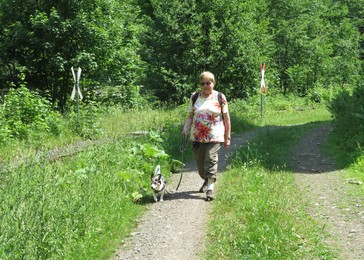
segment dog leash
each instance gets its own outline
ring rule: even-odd
[[[181,153],[181,157],[182,167],[184,166],[184,152],[187,148],[186,143],[187,145],[187,136],[183,134],[182,137],[182,143],[180,149]],[[181,170],[181,173],[178,185],[177,184],[176,191],[177,191],[181,183],[183,175],[183,170]]]

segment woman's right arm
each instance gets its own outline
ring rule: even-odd
[[[193,112],[189,112],[187,119],[185,121],[184,127],[182,133],[184,135],[188,135],[188,133],[191,127],[193,119]]]

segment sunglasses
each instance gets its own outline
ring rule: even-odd
[[[203,86],[207,85],[207,86],[211,85],[212,82],[208,81],[209,82],[200,82],[200,85]]]

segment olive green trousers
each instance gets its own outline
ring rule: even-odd
[[[219,151],[221,147],[221,143],[200,143],[197,142],[193,143],[193,150],[192,148],[197,164],[198,172],[201,178],[205,180],[206,179],[212,179],[216,180],[216,178],[218,167],[218,151]]]

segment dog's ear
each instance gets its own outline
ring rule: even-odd
[[[157,165],[155,169],[155,176],[160,175],[160,165]]]

